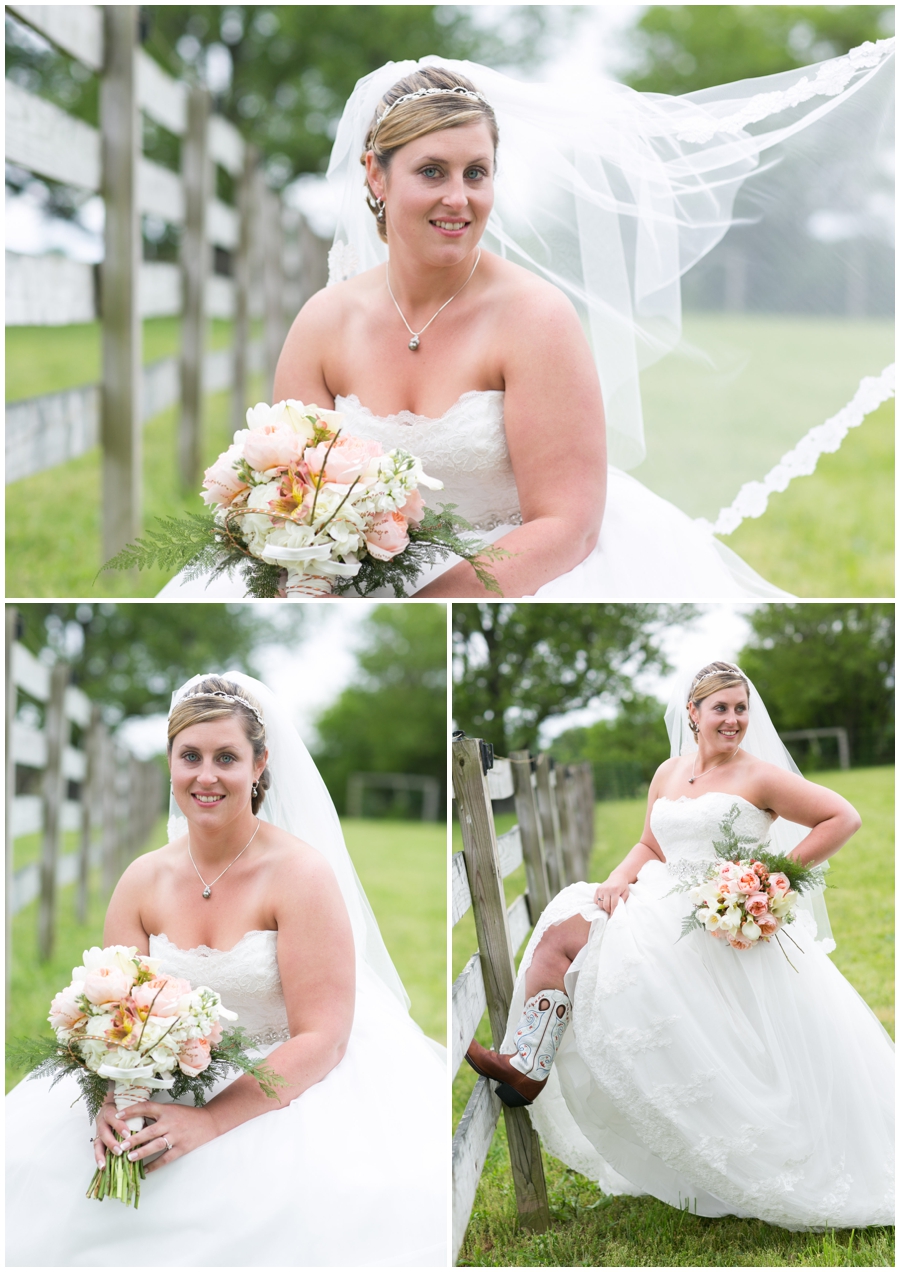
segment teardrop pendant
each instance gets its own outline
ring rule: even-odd
[[[204,888],[202,895],[204,899],[209,899],[211,895],[211,890],[209,886]]]
[[[419,346],[419,336],[415,334],[410,341],[408,347],[411,351],[415,351]]]

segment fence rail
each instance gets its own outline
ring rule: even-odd
[[[141,318],[181,316],[182,353],[165,371],[173,385],[163,405],[180,402],[179,476],[187,489],[199,482],[201,405],[206,391],[232,389],[234,427],[241,426],[250,372],[262,370],[271,383],[284,335],[295,312],[326,281],[325,244],[312,233],[299,212],[289,207],[265,183],[258,156],[229,121],[212,113],[209,92],[174,80],[137,44],[137,5],[7,6],[8,11],[100,77],[100,123],[96,128],[7,78],[6,85],[6,160],[39,177],[102,195],[105,204],[104,259],[99,268],[62,258],[6,254],[6,324],[48,326],[100,320],[103,332],[102,383],[14,404],[7,417],[7,483],[70,460],[100,443],[103,448],[103,556],[109,557],[140,532],[143,424],[148,418],[146,384],[159,370],[141,367]],[[141,217],[149,215],[178,228],[181,236],[180,263],[142,261]],[[141,111],[181,140],[182,171],[174,172],[141,153]],[[224,372],[216,355],[204,354],[206,322],[211,317],[234,319],[233,345]],[[238,194],[235,207],[216,197],[214,175],[216,164],[231,176]],[[248,350],[250,318],[263,319],[262,344]]]
[[[100,707],[69,681],[69,669],[63,662],[47,667],[15,639],[16,607],[7,606],[6,647],[6,757],[7,761],[6,866],[7,972],[9,976],[11,921],[14,915],[38,898],[39,956],[49,958],[53,951],[58,889],[78,881],[77,912],[81,922],[86,918],[90,869],[99,864],[105,889],[110,890],[127,862],[140,850],[164,807],[165,781],[157,763],[138,760],[116,742],[101,719]],[[38,833],[41,837],[40,859],[15,869],[14,848],[17,838]],[[77,832],[80,844],[75,852],[62,853],[63,833]],[[30,699],[33,718],[21,718],[20,709]]]
[[[453,927],[472,908],[479,945],[452,986],[451,1072],[456,1075],[486,1009],[489,1015],[494,1045],[498,1049],[504,1037],[515,977],[515,955],[542,910],[559,888],[586,876],[594,835],[591,765],[557,766],[547,755],[532,758],[527,751],[514,752],[508,759],[493,759],[492,748],[480,740],[458,736],[453,743],[453,784],[465,850],[452,858],[451,891]],[[524,1108],[503,1107],[485,1078],[479,1077],[453,1139],[453,1256],[455,1261],[464,1239],[479,1179],[502,1110],[504,1115],[519,1217],[524,1226],[543,1231],[550,1220],[539,1142]],[[496,835],[491,801],[514,797],[518,825],[501,836]],[[502,882],[524,863],[528,889],[507,906]]]

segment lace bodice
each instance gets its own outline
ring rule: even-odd
[[[654,804],[651,813],[651,828],[665,854],[670,871],[677,874],[681,866],[689,869],[697,864],[715,859],[713,842],[719,838],[722,819],[736,803],[741,810],[733,826],[738,834],[756,836],[761,844],[767,840],[773,819],[771,814],[756,807],[742,796],[720,792],[707,792],[699,797],[682,797],[675,801],[662,796]]]
[[[246,1030],[255,1045],[265,1046],[287,1040],[289,1033],[286,1010],[277,961],[277,931],[260,930],[246,933],[231,950],[221,951],[202,945],[190,950],[181,950],[163,934],[150,936],[150,956],[161,960],[161,971],[189,980],[193,988],[204,985],[219,993],[224,1006],[238,1015],[237,1025]]]
[[[387,450],[401,445],[421,459],[425,472],[445,483],[441,491],[422,490],[427,505],[456,504],[457,512],[481,532],[506,524],[521,524],[522,517],[504,430],[504,395],[501,390],[465,392],[439,420],[405,411],[385,417],[376,416],[354,396],[336,398],[335,409],[345,415],[347,431],[376,440]]]

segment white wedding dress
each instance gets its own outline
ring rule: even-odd
[[[537,598],[568,600],[645,599],[713,600],[759,598],[787,598],[788,594],[767,583],[738,557],[685,514],[622,471],[610,465],[605,513],[597,547],[580,565],[536,590]],[[354,396],[336,398],[335,409],[343,414],[346,432],[376,440],[387,450],[400,446],[421,458],[425,472],[443,482],[443,490],[422,492],[429,507],[452,503],[484,540],[494,541],[521,523],[521,511],[504,428],[502,391],[472,391],[464,394],[438,419],[403,412],[385,417],[376,416]],[[243,597],[245,592],[240,576],[184,582],[179,574],[158,595],[163,599]],[[459,559],[452,555],[420,574],[413,591],[447,570]]]
[[[515,1052],[512,1036],[524,1004],[524,974],[546,928],[579,913],[592,923],[589,939],[565,978],[574,1012],[546,1086],[529,1111],[548,1151],[613,1194],[649,1195],[701,1215],[753,1217],[793,1230],[857,1227],[893,1223],[893,1043],[875,1016],[816,941],[814,923],[802,914],[789,930],[801,949],[781,937],[791,963],[773,941],[741,952],[699,930],[678,940],[689,899],[671,889],[699,864],[712,860],[722,817],[738,804],[737,832],[767,838],[771,816],[735,795],[709,792],[698,798],[658,799],[652,810],[651,825],[667,861],[646,863],[610,919],[593,904],[594,884],[575,883],[557,895],[540,918],[523,957],[502,1052]]]
[[[110,1199],[101,1203],[84,1197],[93,1170],[92,1131],[72,1078],[51,1089],[49,1080],[23,1081],[7,1098],[7,1266],[302,1267],[341,1266],[446,1266],[447,1126],[442,1091],[447,1075],[436,1048],[410,1020],[400,1003],[368,967],[358,960],[359,986],[353,1027],[345,1057],[329,1074],[286,1107],[260,1115],[146,1177],[137,1211]],[[177,948],[163,935],[150,937],[150,955],[162,959],[162,971],[216,989],[265,1055],[290,1036],[276,957],[277,932],[254,930],[229,951]]]

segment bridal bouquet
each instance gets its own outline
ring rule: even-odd
[[[740,810],[734,804],[720,825],[721,839],[713,843],[719,862],[707,866],[699,879],[688,880],[672,891],[688,891],[693,908],[683,921],[681,937],[700,929],[742,951],[774,938],[785,953],[776,934],[796,918],[796,903],[801,893],[824,885],[824,871],[819,867],[804,866],[792,857],[769,852],[768,843],[760,844],[754,837],[737,835],[733,827]]]
[[[207,1092],[231,1070],[251,1074],[271,1099],[282,1079],[246,1053],[247,1038],[239,1028],[224,1035],[220,1020],[237,1020],[236,1014],[226,1009],[214,991],[159,972],[159,961],[138,953],[136,947],[114,946],[84,951],[84,965],[73,969],[72,982],[52,1000],[48,1019],[56,1040],[20,1040],[9,1047],[9,1059],[22,1066],[36,1066],[31,1078],[54,1074],[54,1083],[72,1073],[78,1082],[92,1121],[106,1100],[111,1080],[117,1110],[150,1098],[154,1090],[166,1090],[174,1100],[191,1093],[195,1105],[204,1105]],[[120,1157],[108,1153],[105,1168],[96,1170],[86,1196],[100,1200],[110,1196],[137,1208],[144,1171],[143,1161],[129,1162],[124,1152]],[[127,1124],[132,1133],[142,1128],[143,1118],[129,1118]]]
[[[419,487],[440,490],[443,483],[426,475],[417,456],[399,447],[385,453],[376,441],[344,433],[339,413],[289,400],[270,406],[262,403],[247,411],[247,428],[236,432],[233,443],[205,473],[201,496],[210,509],[185,521],[164,518],[159,529],[125,548],[102,568],[162,567],[184,569],[186,579],[240,569],[250,595],[258,598],[342,595],[352,590],[361,597],[387,586],[400,598],[424,567],[453,552],[472,564],[481,584],[499,595],[499,588],[483,562],[504,555],[502,551],[460,536],[472,528],[447,505],[437,511],[426,509]]]

